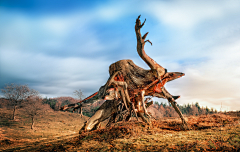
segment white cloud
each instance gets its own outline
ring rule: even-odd
[[[97,8],[96,11],[94,11],[92,15],[93,15],[100,20],[109,21],[111,21],[115,20],[115,19],[125,15],[129,12],[129,8],[125,5],[124,6],[125,2],[113,2],[115,3],[111,3],[107,5],[103,5]]]
[[[108,75],[108,67],[111,61],[115,62],[105,50],[111,50],[116,51],[116,47],[120,47],[127,45],[133,46],[131,43],[135,43],[135,39],[122,44],[122,39],[131,34],[134,35],[134,28],[125,31],[132,31],[132,33],[123,33],[119,39],[112,39],[111,36],[105,37],[100,37],[107,31],[102,31],[98,30],[99,24],[104,25],[109,28],[109,23],[114,23],[115,26],[124,19],[142,14],[142,21],[146,15],[152,20],[150,23],[148,18],[143,30],[151,23],[154,30],[148,34],[154,46],[146,45],[146,52],[155,60],[170,71],[175,71],[184,72],[186,76],[178,80],[171,82],[166,86],[170,93],[183,96],[179,99],[179,103],[189,103],[198,101],[201,105],[220,108],[221,104],[229,110],[233,110],[240,106],[237,102],[240,98],[237,91],[240,84],[240,65],[238,60],[240,57],[239,51],[240,27],[239,25],[240,3],[231,1],[168,1],[156,1],[135,3],[139,1],[128,2],[126,1],[122,2],[112,2],[92,8],[88,10],[78,10],[62,14],[33,16],[17,12],[11,12],[2,8],[0,12],[1,16],[0,34],[1,71],[5,76],[16,77],[34,82],[32,85],[45,95],[54,96],[72,95],[72,92],[77,89],[83,89],[87,95],[91,94],[107,81]],[[138,57],[134,46],[128,53],[133,54],[136,64],[144,68],[148,69],[147,65]],[[87,52],[89,55],[101,52],[101,56],[85,58],[82,54]],[[135,19],[130,23],[125,23],[134,25]],[[105,43],[101,43],[103,39],[107,39]],[[166,38],[162,35],[163,32],[168,37]],[[103,58],[108,55],[110,59]]]
[[[35,23],[33,24],[37,24],[42,27],[43,30],[45,30],[45,32],[56,36],[57,37],[63,37],[67,35],[71,30],[73,22],[70,19],[66,18],[65,18],[53,16],[51,17],[47,17],[40,19]]]
[[[47,92],[44,90],[48,87],[49,94],[62,95],[72,94],[73,91],[77,89],[83,89],[96,88],[96,92],[100,86],[104,84],[104,76],[106,81],[108,77],[108,63],[101,59],[95,59],[73,58],[63,58],[51,57],[40,54],[26,53],[16,51],[12,51],[8,50],[0,53],[5,57],[1,61],[2,66],[3,64],[3,69],[1,69],[6,75],[14,77],[23,78],[37,83],[37,86],[35,86],[40,92]],[[87,94],[91,94],[91,92],[87,92]]]
[[[239,110],[240,104],[238,101],[240,100],[240,96],[238,87],[240,86],[240,64],[239,60],[240,56],[239,49],[240,51],[240,40],[236,40],[231,43],[224,43],[209,49],[209,59],[203,62],[192,65],[186,65],[182,70],[186,75],[185,77],[175,81],[168,85],[171,90],[175,93],[181,93],[183,98],[178,101],[182,103],[200,102],[200,105],[205,105],[217,108],[219,111],[221,107],[225,107],[225,110]]]
[[[102,38],[98,38],[97,27],[98,23],[104,23],[107,21],[111,21],[115,18],[123,16],[123,12],[127,13],[126,8],[119,3],[118,8],[114,7],[113,4],[109,6],[100,6],[92,10],[92,9],[84,11],[73,11],[63,15],[44,15],[35,17],[28,14],[20,13],[12,13],[5,9],[2,9],[1,12],[5,16],[1,19],[3,24],[0,25],[1,40],[0,45],[2,50],[7,49],[19,50],[31,52],[33,51],[43,53],[51,54],[51,52],[56,55],[57,54],[61,55],[62,54],[57,52],[60,50],[72,50],[68,52],[70,54],[73,52],[79,52],[84,51],[89,53],[93,53],[109,49],[119,44],[119,41],[111,39],[111,43],[106,44],[102,44]]]
[[[169,1],[171,2],[163,1],[157,1],[148,3],[147,4],[146,8],[145,6],[146,12],[149,12],[154,16],[161,22],[167,25],[177,28],[191,29],[192,28],[198,24],[208,20],[215,20],[220,18],[226,15],[228,15],[228,13],[234,13],[239,12],[239,9],[240,3],[235,1],[218,1],[217,3],[213,1],[174,1],[176,2]]]

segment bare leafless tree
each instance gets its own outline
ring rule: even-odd
[[[31,129],[34,129],[34,125],[35,119],[36,116],[41,114],[43,113],[45,108],[42,101],[43,100],[40,96],[36,95],[34,96],[30,96],[23,102],[24,112],[26,115],[30,116],[32,122],[31,125]]]
[[[84,98],[83,92],[80,88],[79,90],[75,90],[74,93],[75,97],[76,95],[80,101]]]
[[[15,120],[15,116],[16,108],[26,99],[30,96],[32,96],[38,94],[38,91],[31,89],[26,85],[20,85],[12,83],[13,84],[6,84],[3,90],[2,88],[1,90],[5,97],[9,101],[9,105],[13,107],[13,118],[11,119]]]

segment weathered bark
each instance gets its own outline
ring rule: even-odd
[[[113,74],[119,71],[119,72],[124,79],[124,83],[125,81],[128,85],[128,92],[130,97],[135,96],[133,95],[139,93],[134,90],[137,90],[142,89],[151,83],[156,79],[154,75],[152,74],[151,70],[146,70],[134,64],[135,63],[131,60],[120,60],[110,65],[109,70],[110,77],[112,77]]]
[[[141,24],[140,17],[142,15],[139,15],[136,21],[135,27],[135,31],[137,39],[137,51],[139,55],[148,65],[151,69],[155,76],[156,73],[156,77],[160,79],[161,79],[161,78],[165,73],[165,69],[154,61],[153,59],[148,56],[145,52],[144,47],[146,42],[149,42],[152,46],[152,44],[149,40],[145,40],[147,35],[148,35],[148,31],[142,38],[140,30],[143,26],[145,24],[146,18],[145,21],[144,20],[143,24]]]
[[[157,63],[145,53],[144,47],[146,42],[148,42],[152,44],[149,40],[145,40],[148,33],[142,36],[140,30],[143,26],[146,20],[141,25],[140,16],[136,20],[135,30],[137,39],[137,51],[139,55],[146,63],[150,68],[150,70],[146,70],[134,64],[132,60],[121,60],[114,63],[110,65],[109,70],[110,77],[105,85],[100,88],[96,96],[95,92],[96,97],[104,99],[108,99],[94,115],[88,120],[80,131],[85,130],[90,130],[96,127],[102,121],[110,117],[111,117],[108,125],[117,121],[117,119],[123,116],[127,116],[125,120],[129,120],[132,112],[138,113],[134,115],[141,117],[143,121],[148,122],[148,121],[144,115],[148,116],[149,119],[150,117],[147,111],[147,107],[143,97],[149,96],[167,99],[173,106],[176,111],[179,115],[185,125],[187,124],[182,114],[176,105],[175,100],[180,96],[173,96],[169,93],[167,91],[164,85],[168,82],[181,77],[184,76],[184,73],[178,72],[169,72]],[[118,110],[117,105],[119,104],[119,100],[124,105],[125,109]],[[109,91],[113,94],[107,95],[107,91]],[[93,103],[93,100],[89,101]],[[116,98],[113,96],[116,95]],[[134,108],[137,107],[137,109]]]
[[[175,101],[171,94],[164,88],[162,88],[162,92],[163,92],[167,99],[171,104],[182,120],[183,126],[185,129],[189,129],[184,117],[181,112],[177,106]]]
[[[85,122],[84,126],[80,129],[79,133],[81,133],[83,131],[89,131],[95,128],[98,128],[99,124],[110,117],[111,115],[112,114],[117,112],[118,110],[118,104],[122,101],[114,100],[108,100],[104,102],[99,108],[96,112],[89,120]]]

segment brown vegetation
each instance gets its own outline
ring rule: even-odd
[[[34,123],[36,116],[37,116],[41,114],[47,109],[45,109],[46,105],[45,107],[42,102],[42,98],[38,96],[32,96],[28,98],[23,102],[23,110],[25,115],[30,116],[31,120],[32,120],[31,129],[34,129]]]
[[[57,144],[52,147],[44,148],[40,148],[40,150],[49,151],[55,150],[60,151],[66,150],[67,151],[217,151],[235,151],[239,150],[239,146],[240,136],[239,137],[240,130],[239,117],[222,114],[217,114],[213,115],[208,115],[197,117],[196,116],[188,117],[188,121],[193,130],[187,131],[181,131],[180,126],[182,122],[178,119],[167,119],[160,121],[154,121],[152,127],[142,122],[133,121],[122,123],[118,123],[111,127],[81,134],[80,136],[67,141],[61,144]]]
[[[38,91],[31,89],[26,85],[21,85],[15,84],[11,83],[13,84],[6,84],[4,87],[4,89],[1,89],[1,91],[4,95],[8,102],[7,105],[8,107],[12,107],[13,109],[13,114],[12,119],[15,120],[15,114],[16,110],[21,104],[21,103],[29,97],[38,94]]]
[[[95,131],[82,133],[79,137],[78,132],[79,129],[88,118],[86,117],[81,118],[78,114],[58,111],[49,111],[38,117],[35,126],[35,131],[30,129],[30,118],[26,118],[20,109],[16,115],[18,121],[8,120],[11,116],[11,110],[1,109],[0,116],[0,150],[19,151],[217,151],[235,151],[239,150],[240,132],[240,112],[232,112],[207,115],[193,116],[186,117],[188,123],[192,130],[186,131],[181,131],[181,120],[178,118],[163,118],[157,121],[153,121],[151,126],[143,122],[138,122],[133,119],[129,122],[117,123],[108,128],[103,127]]]
[[[13,148],[15,147],[21,149],[20,147],[23,147],[31,145],[32,146],[39,143],[47,143],[51,141],[54,141],[69,137],[76,136],[78,135],[78,130],[83,123],[88,117],[84,116],[81,119],[78,114],[58,111],[53,111],[48,105],[44,105],[45,112],[40,115],[36,116],[34,127],[34,130],[31,129],[31,117],[27,116],[23,108],[19,109],[16,113],[16,119],[11,121],[12,114],[11,110],[4,108],[0,108],[0,151],[4,149]]]

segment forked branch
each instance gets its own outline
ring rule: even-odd
[[[148,56],[145,52],[144,47],[146,42],[149,42],[152,46],[152,42],[149,40],[145,40],[148,34],[148,32],[142,36],[141,35],[140,29],[142,28],[145,23],[146,19],[145,20],[142,25],[140,19],[140,14],[136,20],[135,30],[136,34],[137,42],[137,51],[139,55],[147,64],[155,74],[157,78],[161,80],[161,78],[165,73],[165,69],[154,61],[153,59]]]

